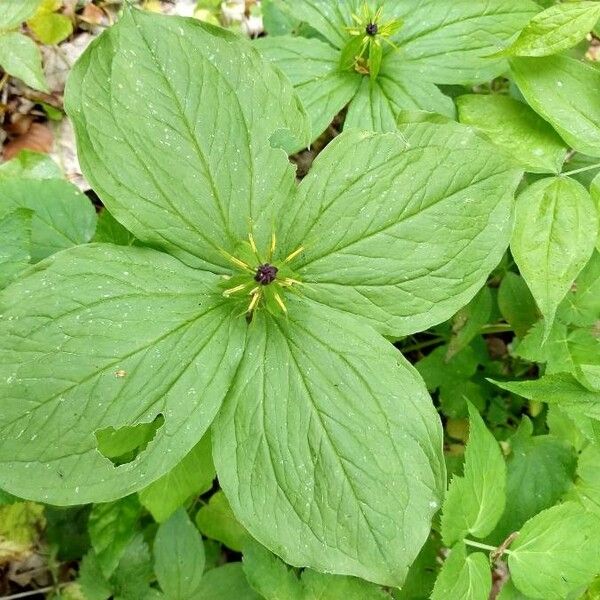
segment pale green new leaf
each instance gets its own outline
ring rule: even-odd
[[[573,179],[562,177],[544,179],[533,184],[518,196],[515,211],[515,224],[511,242],[511,251],[522,275],[530,289],[544,318],[545,338],[549,335],[558,307],[578,275],[592,255],[598,233],[598,217],[596,208],[586,189]]]
[[[512,196],[521,174],[490,145],[465,126],[422,122],[406,126],[403,133],[374,134],[352,131],[341,134],[318,156],[308,176],[302,181],[296,198],[289,201],[281,218],[282,244],[291,251],[301,245],[306,249],[294,262],[294,268],[306,284],[302,292],[315,300],[367,319],[383,334],[399,336],[419,331],[447,319],[468,302],[483,285],[508,245]]]
[[[220,482],[238,519],[258,541],[293,565],[357,576],[382,584],[400,585],[428,534],[431,518],[439,507],[445,484],[445,470],[441,453],[441,428],[423,382],[403,357],[369,327],[359,321],[305,299],[288,298],[289,319],[277,320],[266,314],[257,314],[249,335],[245,353],[229,393],[213,427],[214,458]]]
[[[217,491],[210,499],[209,503],[201,508],[198,512],[195,520],[199,529],[206,537],[217,540],[221,542],[228,547],[236,551],[241,552],[244,544],[248,538],[248,534],[235,517],[225,495],[222,491]]]
[[[435,584],[430,600],[448,600],[452,599],[469,600],[487,600],[492,586],[492,580],[489,559],[482,552],[476,552],[467,556],[465,545],[460,542],[452,548],[442,567]]]
[[[303,104],[311,118],[312,139],[316,139],[328,126],[336,115],[347,105],[357,92],[362,80],[360,74],[347,71],[341,71],[339,67],[340,57],[338,51],[328,44],[317,39],[308,39],[300,37],[282,36],[268,36],[255,42],[261,53],[279,67],[291,81]]]
[[[543,600],[564,600],[569,593],[590,583],[600,571],[600,517],[586,510],[576,502],[567,502],[544,511],[529,520],[522,528],[519,535],[512,544],[508,562],[512,578],[517,588],[526,595]]]
[[[598,92],[600,88],[600,70],[582,62],[566,56],[553,56],[538,58],[513,58],[510,62],[512,75],[521,92],[531,107],[553,126],[566,142],[575,149],[591,156],[600,157],[600,104],[597,100]]]
[[[73,31],[73,23],[70,18],[65,15],[47,10],[41,10],[28,20],[27,24],[36,38],[43,44],[52,45],[58,44],[63,41],[71,35]]]
[[[417,110],[437,113],[454,119],[455,111],[452,100],[446,96],[433,84],[424,80],[415,79],[411,74],[402,70],[398,70],[392,74],[382,73],[375,79],[363,77],[357,93],[350,103],[344,125],[346,129],[355,128],[371,131],[394,131],[398,129],[398,117],[405,110]]]
[[[566,156],[567,150],[563,141],[550,126],[525,104],[506,96],[473,94],[461,96],[457,99],[458,112],[460,122],[474,126],[523,167],[526,171],[536,173],[559,173]]]
[[[11,32],[9,33],[0,33],[0,67],[10,75],[22,80],[27,85],[35,89],[47,92],[49,91],[42,68],[42,57],[39,49],[33,40],[26,36],[18,32]]]
[[[154,542],[153,550],[154,556],[154,570],[161,588],[168,600],[195,600],[200,597],[199,590],[205,564],[204,546],[200,534],[190,520],[184,509],[181,508],[159,527]]]
[[[5,30],[13,29],[19,26],[31,16],[35,13],[42,0],[3,0],[0,4],[0,31]]]
[[[31,250],[32,260],[36,262],[60,250],[89,242],[94,234],[96,226],[96,212],[90,200],[73,185],[63,180],[5,179],[0,178],[0,217],[17,209],[25,209],[33,211],[31,226]]]
[[[187,455],[172,469],[160,478],[139,492],[139,500],[151,513],[157,522],[163,522],[179,507],[192,496],[201,494],[209,490],[215,477],[215,471],[212,459],[212,453],[210,435],[205,435]]]
[[[469,404],[470,425],[468,442],[465,453],[464,473],[463,477],[455,476],[452,480],[444,502],[441,523],[441,530],[444,544],[449,547],[469,534],[482,539],[491,532],[502,515],[505,503],[506,469],[500,446],[492,434],[488,430],[479,413],[473,406]]]
[[[230,318],[236,306],[225,306],[217,287],[218,277],[186,266],[166,255],[149,249],[89,244],[61,252],[46,260],[0,294],[0,340],[0,396],[4,402],[0,418],[0,487],[23,497],[39,498],[54,504],[80,504],[92,501],[108,501],[140,489],[169,471],[190,452],[213,420],[236,369],[244,343],[246,326],[244,320]],[[98,432],[151,423],[161,416],[164,420],[145,450],[132,461],[117,467],[98,450]]]
[[[74,123],[83,172],[114,217],[142,241],[160,246],[188,263],[219,272],[229,271],[229,264],[220,249],[233,253],[238,243],[254,228],[258,245],[264,248],[271,240],[273,213],[294,186],[294,171],[284,151],[271,147],[270,142],[296,145],[309,138],[308,121],[289,83],[263,60],[249,42],[233,34],[196,20],[152,15],[131,8],[118,23],[93,42],[75,66],[67,85],[65,109]]]
[[[534,16],[517,38],[502,54],[506,56],[528,56],[533,57],[557,54],[579,43],[594,27],[600,18],[600,3],[591,1],[580,1],[578,2],[566,2],[553,6]]]
[[[25,209],[18,209],[0,218],[0,290],[4,287],[18,275],[28,264],[30,260],[31,234],[31,228],[32,212]]]

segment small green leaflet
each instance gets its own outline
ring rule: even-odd
[[[60,168],[48,155],[23,149],[17,156],[10,160],[0,164],[0,180],[8,178],[35,179],[62,179],[64,176]]]
[[[523,278],[516,274],[509,271],[505,274],[499,287],[497,300],[499,309],[503,317],[514,329],[516,334],[519,338],[523,337],[539,318],[539,312],[537,306],[533,297]]]
[[[451,99],[442,94],[435,84],[471,84],[491,79],[506,71],[506,60],[489,58],[490,54],[524,26],[539,9],[534,3],[527,0],[424,0],[418,2],[402,2],[387,0],[376,5],[383,8],[380,25],[400,21],[402,26],[388,40],[376,38],[383,53],[378,75],[353,68],[353,60],[347,61],[349,68],[340,67],[343,52],[347,53],[352,39],[347,28],[357,25],[351,15],[362,14],[364,2],[356,0],[284,0],[282,5],[287,14],[317,30],[323,39],[270,35],[258,42],[261,51],[284,71],[296,88],[311,118],[313,140],[318,137],[341,109],[348,104],[345,126],[378,131],[394,131],[399,112],[408,109],[419,109],[454,117],[454,108]]]
[[[10,30],[19,27],[25,21],[35,13],[42,0],[4,0],[0,5],[0,31]]]
[[[0,33],[0,65],[6,72],[15,77],[22,80],[25,84],[31,87],[45,92],[49,91],[42,68],[42,57],[39,49],[33,40],[26,36],[18,32],[11,32],[7,33]]]
[[[155,538],[153,547],[154,561],[154,570],[161,588],[167,600],[195,600],[200,597],[199,592],[205,564],[204,548],[201,536],[190,520],[184,509],[180,508],[169,520],[160,525]]]
[[[442,567],[437,579],[430,600],[447,600],[451,599],[470,600],[487,600],[491,591],[492,581],[489,559],[485,554],[478,552],[467,555],[464,543],[458,543],[451,550]]]
[[[589,1],[567,2],[553,6],[534,16],[512,44],[499,54],[503,56],[525,56],[536,57],[557,54],[579,43],[594,27],[600,18],[600,3]]]
[[[221,491],[217,491],[210,499],[209,503],[201,508],[198,512],[195,520],[199,529],[206,537],[220,541],[228,547],[236,551],[241,552],[244,545],[248,538],[248,534],[235,518],[225,494]]]
[[[0,218],[16,209],[25,209],[32,211],[31,232],[31,255],[34,263],[60,250],[89,242],[94,234],[96,226],[96,214],[91,201],[73,185],[60,179],[16,179],[0,177]]]
[[[517,198],[515,213],[515,223],[511,244],[511,251],[522,275],[530,288],[544,318],[544,338],[547,339],[553,324],[558,306],[565,296],[579,273],[592,255],[598,233],[598,217],[597,210],[586,189],[573,179],[562,177],[544,179],[533,184]]]
[[[25,209],[17,209],[0,218],[0,290],[14,279],[28,264],[31,258],[31,231],[32,211]]]
[[[597,91],[600,87],[600,71],[584,62],[565,56],[560,55],[540,58],[514,58],[510,60],[511,74],[525,99],[534,110],[552,125],[565,141],[576,150],[594,157],[600,157],[600,105],[597,101]]]
[[[465,454],[464,477],[453,477],[444,502],[441,522],[443,542],[448,548],[469,534],[482,539],[491,532],[502,515],[505,503],[506,468],[500,447],[493,435],[489,432],[477,410],[469,404],[470,423],[469,438]]]
[[[508,562],[512,578],[517,588],[526,595],[545,600],[563,600],[572,592],[589,584],[600,571],[600,517],[586,510],[576,502],[567,502],[539,513],[525,524],[516,539],[512,544]]]
[[[526,171],[536,173],[559,173],[567,153],[567,147],[550,125],[525,104],[507,96],[472,94],[457,97],[458,114],[460,122],[473,126],[486,135],[490,141],[501,148],[507,155],[517,161]]]

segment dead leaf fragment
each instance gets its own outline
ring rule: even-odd
[[[52,150],[53,142],[53,135],[51,130],[45,124],[37,123],[32,123],[27,132],[17,137],[6,144],[3,155],[5,160],[9,160],[16,156],[20,151],[25,149],[43,153],[47,153]]]

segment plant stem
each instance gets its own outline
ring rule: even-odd
[[[402,352],[405,353],[414,351],[429,347],[445,341],[443,337],[440,337],[428,340],[411,345],[401,348]]]
[[[596,163],[598,164],[591,165],[570,171],[564,172],[560,174],[563,176],[568,176],[576,174],[595,169],[600,169],[600,163]]]
[[[469,546],[484,550],[487,550],[491,552],[497,552],[498,548],[490,545],[484,544],[468,539],[463,539],[464,543]],[[505,548],[502,553],[511,554],[511,551]]]
[[[498,324],[491,324],[485,325],[481,328],[480,333],[482,334],[497,333],[512,332],[513,328],[507,324],[500,323]]]
[[[14,594],[13,595],[5,596],[0,597],[0,600],[16,600],[21,598],[25,598],[47,592],[56,590],[57,589],[53,586],[43,588],[39,588],[35,590],[32,590]]]

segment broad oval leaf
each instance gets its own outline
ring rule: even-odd
[[[543,179],[535,183],[524,191],[517,199],[515,214],[515,225],[511,242],[511,251],[522,275],[530,289],[544,318],[545,336],[548,336],[558,308],[577,276],[584,267],[593,253],[598,232],[598,219],[597,210],[586,189],[575,180],[565,177]]]
[[[310,173],[301,183],[296,198],[289,202],[281,219],[282,240],[290,252],[302,245],[305,250],[294,262],[295,268],[306,285],[303,290],[306,295],[320,302],[368,319],[380,332],[392,336],[400,336],[419,331],[447,319],[468,302],[482,286],[508,246],[512,196],[522,173],[468,128],[454,124],[417,123],[406,127],[403,133],[374,134],[352,131],[340,135],[316,158]]]
[[[244,319],[231,320],[232,306],[222,306],[223,299],[215,290],[217,276],[186,267],[175,259],[150,249],[90,244],[66,250],[46,260],[0,294],[0,396],[3,402],[0,417],[0,487],[23,497],[36,498],[55,504],[78,504],[115,499],[149,484],[176,465],[197,443],[215,415],[237,365],[245,337]],[[164,420],[145,449],[133,461],[117,466],[98,451],[98,433],[154,421],[161,414]]]
[[[25,209],[32,211],[31,232],[31,248],[32,260],[36,262],[60,250],[89,242],[94,234],[97,220],[95,209],[90,200],[73,185],[63,180],[0,179],[0,217],[16,209]]]
[[[525,524],[516,539],[512,544],[508,562],[512,578],[517,588],[523,593],[534,598],[544,598],[544,600],[562,600],[578,589],[589,584],[600,570],[600,518],[575,502],[567,502],[539,513]]]
[[[268,143],[309,141],[309,122],[289,83],[269,66],[244,39],[196,20],[152,15],[132,9],[127,11],[122,20],[92,43],[74,67],[67,86],[65,107],[74,124],[83,172],[115,218],[142,241],[160,246],[187,263],[221,273],[230,268],[220,249],[230,252],[254,228],[258,245],[269,244],[273,212],[294,186],[294,171],[284,152]]]
[[[239,520],[255,538],[292,565],[357,576],[382,584],[399,586],[429,533],[431,517],[438,510],[445,485],[445,469],[441,452],[442,438],[440,424],[421,379],[400,354],[365,324],[306,299],[289,298],[289,319],[281,320],[262,314],[256,315],[243,358],[230,391],[213,428],[214,457],[219,480]]]
[[[562,3],[551,7],[534,16],[517,38],[502,54],[516,56],[546,56],[559,53],[579,43],[594,27],[600,18],[600,3],[589,1]]]
[[[0,5],[0,31],[15,28],[19,26],[31,16],[35,13],[42,0],[5,0]]]
[[[600,70],[567,56],[552,56],[539,58],[513,58],[510,62],[512,75],[521,92],[531,107],[552,125],[567,143],[580,152],[600,158],[600,104],[597,99],[600,88]]]
[[[444,544],[450,546],[464,538],[468,533],[478,538],[483,538],[493,530],[502,515],[505,504],[506,470],[503,456],[497,441],[487,428],[480,415],[473,406],[469,405],[470,422],[469,439],[465,454],[464,477],[453,477],[444,503],[441,524]]]
[[[559,173],[567,154],[567,147],[552,127],[524,103],[507,96],[494,95],[471,94],[458,97],[457,103],[460,122],[475,127],[486,135],[491,141],[519,163],[526,171],[537,173]]]
[[[5,72],[15,77],[20,79],[27,85],[35,89],[41,90],[45,92],[49,91],[42,68],[42,57],[38,47],[32,39],[18,32],[12,32],[8,33],[0,33],[0,65]]]

